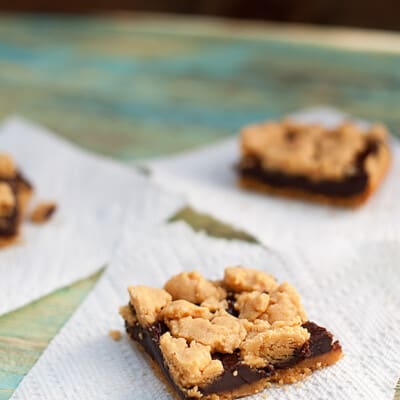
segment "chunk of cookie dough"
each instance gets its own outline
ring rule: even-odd
[[[184,272],[173,277],[165,284],[164,289],[137,286],[129,287],[130,303],[119,310],[125,322],[127,334],[151,356],[181,399],[206,399],[213,400],[232,399],[255,393],[269,386],[272,382],[281,384],[297,382],[316,370],[331,365],[340,359],[342,352],[339,342],[334,340],[331,333],[307,319],[299,295],[293,286],[285,282],[280,284],[270,275],[262,271],[241,267],[227,267],[222,281],[215,282],[209,281],[197,272]]]
[[[209,346],[192,341],[189,344],[185,339],[172,337],[168,331],[160,337],[160,348],[171,373],[175,380],[180,382],[183,387],[190,388],[206,383],[223,372],[223,364],[218,360],[213,360],[211,356],[211,350]]]
[[[261,271],[255,269],[239,267],[229,267],[225,269],[223,284],[231,291],[236,292],[246,292],[255,290],[268,293],[274,291],[278,286],[277,282],[273,276]]]
[[[161,289],[142,286],[130,286],[128,289],[130,297],[130,301],[135,310],[138,321],[143,325],[150,325],[156,321],[162,309],[172,301],[171,295],[165,291]]]
[[[167,323],[171,332],[174,337],[182,337],[189,341],[195,341],[209,346],[213,352],[231,353],[240,346],[240,344],[246,335],[246,331],[238,319],[228,314],[224,315],[216,316],[211,319],[186,317],[176,320],[172,320]]]
[[[173,277],[165,284],[164,289],[171,294],[174,300],[181,299],[197,304],[200,304],[208,299],[215,299],[220,300],[225,297],[226,294],[224,289],[215,285],[211,282],[207,280],[199,273],[195,271],[190,272],[183,272]]]

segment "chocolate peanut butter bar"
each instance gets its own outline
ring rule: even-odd
[[[275,383],[279,384],[294,383],[308,376],[315,370],[334,364],[342,355],[341,346],[326,329],[308,320],[296,290],[288,283],[279,284],[272,276],[254,269],[239,267],[230,267],[225,269],[223,281],[214,282],[206,279],[197,272],[184,272],[171,278],[162,289],[143,286],[129,286],[130,303],[119,310],[125,322],[127,333],[154,361],[162,373],[181,399],[232,399],[256,393]]]
[[[18,169],[14,161],[9,155],[0,152],[0,246],[7,244],[17,235],[22,213],[25,209],[33,191],[32,186],[29,182]]]
[[[318,125],[302,125],[286,121],[257,124],[245,127],[241,133],[241,159],[238,166],[239,184],[243,188],[342,206],[356,206],[361,204],[374,192],[385,175],[390,163],[390,154],[386,129],[381,125],[376,125],[364,131],[354,124],[346,123],[334,129],[328,129]]]

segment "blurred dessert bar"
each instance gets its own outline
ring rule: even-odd
[[[291,197],[327,203],[340,206],[357,206],[363,203],[377,188],[387,171],[390,164],[390,154],[386,129],[381,124],[363,130],[353,123],[346,123],[334,129],[328,129],[318,125],[304,125],[286,121],[268,122],[248,126],[243,129],[241,135],[241,159],[238,166],[239,184],[243,188]]]
[[[33,191],[32,185],[30,183],[22,174],[18,169],[14,161],[9,155],[0,152],[0,245],[4,245],[17,236],[22,216]]]

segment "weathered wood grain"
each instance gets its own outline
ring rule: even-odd
[[[332,104],[362,117],[386,122],[396,132],[400,122],[400,54],[347,50],[289,42],[287,35],[283,39],[258,33],[257,39],[239,37],[240,33],[230,38],[226,33],[226,24],[220,23],[223,34],[219,35],[214,22],[212,34],[207,34],[207,29],[190,29],[190,23],[180,24],[173,20],[147,19],[143,22],[138,18],[90,18],[10,17],[2,16],[0,22],[0,118],[12,113],[19,113],[46,125],[85,147],[123,159],[146,157],[169,153],[212,141],[237,131],[243,124],[270,117],[276,117],[298,108],[320,104]]]
[[[199,212],[190,207],[185,207],[179,211],[169,219],[169,222],[182,221],[191,226],[193,230],[203,232],[210,236],[218,238],[223,238],[231,240],[240,240],[252,243],[259,243],[256,238],[255,238],[249,234],[230,225],[217,220],[211,216],[207,214]]]

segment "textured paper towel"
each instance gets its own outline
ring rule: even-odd
[[[54,290],[91,274],[103,266],[109,261],[114,244],[121,231],[121,226],[126,220],[128,204],[132,229],[153,221],[164,219],[182,203],[177,197],[170,197],[132,169],[102,157],[84,151],[38,127],[19,119],[12,119],[5,123],[0,135],[0,150],[11,153],[27,177],[34,183],[36,199],[54,199],[59,207],[55,215],[48,223],[39,226],[25,221],[22,228],[22,237],[20,243],[0,250],[0,314],[17,308]],[[154,209],[152,214],[145,210],[152,205]]]
[[[106,334],[111,329],[124,329],[117,311],[118,306],[128,302],[126,287],[130,284],[145,284],[160,287],[170,276],[183,270],[197,269],[209,278],[221,278],[224,266],[241,263],[271,272],[281,281],[288,280],[298,288],[310,319],[327,327],[340,339],[346,355],[338,364],[316,373],[300,385],[267,390],[269,400],[305,400],[392,399],[396,378],[400,369],[400,338],[398,334],[400,328],[399,297],[400,274],[398,268],[400,249],[395,243],[360,244],[330,243],[302,248],[288,248],[284,256],[265,248],[236,241],[213,239],[191,232],[188,227],[178,224],[140,235],[125,232],[124,240],[99,284],[54,340],[15,392],[13,399],[46,400],[69,399],[118,400],[139,399],[148,400],[173,398],[151,368],[145,355],[125,338],[116,343]],[[261,394],[253,399],[264,399]]]
[[[153,172],[153,179],[172,190],[185,195],[190,203],[196,208],[209,213],[246,231],[269,245],[286,243],[300,240],[311,241],[318,237],[339,236],[350,239],[355,238],[360,239],[367,238],[400,240],[400,234],[400,158],[400,143],[396,140],[392,141],[393,164],[388,176],[367,204],[355,210],[343,209],[281,198],[242,190],[236,186],[236,176],[233,166],[239,161],[239,142],[237,137],[196,151],[152,162],[149,165]],[[338,125],[346,115],[331,108],[318,108],[293,114],[294,118],[306,122],[318,122],[330,126]]]

